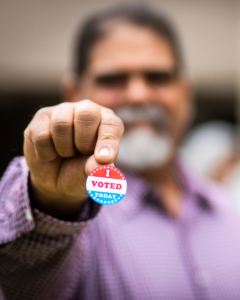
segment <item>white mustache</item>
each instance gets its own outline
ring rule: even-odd
[[[164,134],[160,134],[146,128],[139,128],[124,134],[120,142],[119,152],[118,153],[117,162],[124,167],[129,168],[136,171],[142,171],[146,170],[153,169],[162,165],[167,162],[171,155],[173,147],[172,138],[165,132]]]
[[[134,123],[142,122],[146,121],[154,124],[158,127],[157,128],[161,130],[168,129],[169,125],[169,117],[165,109],[158,105],[151,104],[149,105],[143,105],[133,106],[123,107],[116,110],[115,111],[116,115],[122,120],[125,126],[127,126]]]

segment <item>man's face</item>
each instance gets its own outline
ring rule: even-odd
[[[170,47],[167,41],[149,29],[128,24],[119,24],[108,31],[107,35],[96,43],[91,51],[88,67],[79,85],[77,93],[80,99],[89,99],[103,106],[108,107],[117,112],[120,108],[143,108],[151,106],[159,108],[167,118],[168,133],[172,140],[173,148],[175,149],[180,139],[183,130],[189,118],[189,102],[188,89],[183,79],[179,76],[175,76],[176,64]],[[128,122],[125,132],[142,129],[146,130],[158,130],[153,122],[148,119],[139,120],[139,118],[133,122]]]

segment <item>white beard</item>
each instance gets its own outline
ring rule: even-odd
[[[117,163],[124,167],[129,168],[134,171],[143,171],[157,168],[163,166],[170,158],[172,154],[173,150],[173,142],[170,136],[166,132],[161,134],[154,131],[153,129],[140,127],[132,130],[129,132],[125,133],[120,141],[120,145],[117,159]]]

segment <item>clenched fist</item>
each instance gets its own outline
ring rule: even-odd
[[[67,218],[72,216],[77,213],[88,196],[85,187],[86,177],[93,169],[102,164],[113,165],[118,152],[119,142],[124,130],[122,121],[109,109],[96,104],[88,100],[72,103],[63,103],[56,106],[48,107],[39,110],[24,132],[24,153],[30,172],[30,186],[35,203],[39,209],[56,217],[63,218]]]

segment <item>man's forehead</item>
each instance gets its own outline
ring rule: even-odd
[[[89,70],[99,73],[106,71],[110,72],[115,71],[123,71],[132,70],[139,71],[143,69],[165,69],[172,68],[175,64],[173,55],[169,43],[163,38],[149,29],[132,25],[120,25],[109,32],[108,32],[106,36],[99,40],[93,47],[90,55]]]

